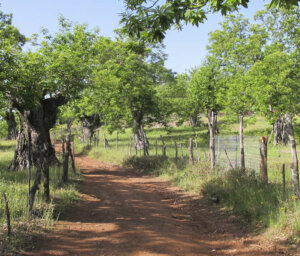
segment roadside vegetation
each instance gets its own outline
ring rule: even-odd
[[[58,219],[60,214],[62,213],[79,198],[78,193],[77,186],[81,179],[80,173],[74,173],[70,169],[70,180],[67,184],[62,183],[62,167],[50,167],[50,179],[51,181],[50,190],[52,194],[50,202],[45,202],[42,189],[37,192],[34,208],[33,216],[29,217],[28,208],[28,174],[27,170],[11,172],[7,172],[7,167],[13,156],[16,143],[15,141],[0,140],[0,192],[1,196],[0,203],[0,255],[16,255],[22,249],[33,246],[32,241],[51,229],[54,221]],[[10,236],[7,236],[7,222],[4,198],[2,193],[6,193],[10,214],[12,231]],[[32,169],[32,184],[34,179],[36,173],[36,169]]]
[[[94,142],[89,145],[76,141],[76,150],[100,161],[112,163],[139,170],[146,174],[156,175],[168,181],[186,191],[202,194],[209,202],[219,205],[221,209],[235,215],[240,223],[247,226],[252,231],[263,233],[274,240],[279,239],[287,240],[291,243],[298,243],[300,236],[300,205],[293,193],[292,177],[289,167],[291,157],[289,145],[278,145],[268,144],[268,184],[262,183],[258,169],[246,168],[245,172],[240,169],[233,169],[216,166],[215,170],[211,170],[208,155],[209,139],[207,135],[207,125],[203,117],[202,126],[195,129],[189,126],[161,128],[146,128],[150,147],[149,156],[143,156],[143,152],[135,154],[134,147],[130,156],[130,137],[132,133],[130,129],[118,134],[118,150],[117,146],[117,132],[110,133],[102,127],[99,132],[99,143]],[[264,117],[258,116],[246,119],[245,136],[256,136],[258,142],[259,136],[265,136],[270,135],[272,128]],[[195,160],[193,164],[189,161],[188,150],[188,139],[197,135],[200,158],[199,163]],[[220,136],[238,134],[238,124],[221,118]],[[285,179],[286,179],[285,192],[282,183],[282,164],[286,165]],[[167,157],[162,156],[162,148],[161,135],[163,136],[167,150]],[[182,156],[178,147],[178,159],[175,159],[175,151],[174,140],[178,145],[182,144]],[[104,147],[103,139],[104,133],[110,147]],[[299,129],[296,129],[296,139],[300,141]],[[299,117],[295,122],[295,127],[299,128]],[[156,157],[156,140],[158,144],[158,154]],[[259,153],[259,142],[255,150]]]
[[[72,180],[80,178],[69,169],[69,157],[73,158],[72,146],[75,139],[75,150],[98,159],[160,176],[172,182],[185,190],[203,194],[210,201],[219,204],[253,229],[284,237],[292,242],[298,241],[300,236],[299,211],[300,188],[297,144],[300,140],[299,69],[299,9],[293,1],[272,1],[272,5],[257,12],[251,21],[235,11],[227,15],[217,30],[210,33],[207,48],[207,55],[199,66],[184,74],[178,74],[165,67],[166,55],[161,41],[171,25],[180,25],[182,20],[195,25],[206,18],[200,6],[187,11],[185,1],[177,1],[174,6],[168,2],[155,23],[155,31],[144,31],[151,23],[147,14],[159,1],[149,8],[130,0],[126,8],[137,15],[123,16],[124,27],[116,32],[115,39],[100,36],[98,29],[91,29],[85,24],[74,23],[59,16],[57,33],[51,34],[44,28],[41,34],[28,39],[12,24],[12,15],[0,12],[0,135],[8,140],[0,142],[0,192],[6,192],[9,201],[13,227],[19,222],[30,228],[50,226],[53,219],[77,198],[76,187]],[[240,5],[241,1],[228,1],[232,3],[212,7],[212,11],[220,11],[224,14]],[[5,233],[5,211],[3,200],[0,208],[1,234]],[[53,143],[57,140],[63,142],[59,161]],[[17,250],[14,245],[3,238],[3,250]],[[182,15],[171,16],[175,7]],[[30,185],[26,182],[31,169]],[[281,173],[285,169],[285,184]],[[13,235],[22,234],[15,229]],[[25,47],[31,42],[35,47]],[[139,24],[140,17],[146,24]],[[142,35],[150,40],[141,40]],[[242,5],[246,5],[248,1],[242,1]],[[177,2],[182,2],[184,9]],[[43,186],[43,192],[38,188]]]

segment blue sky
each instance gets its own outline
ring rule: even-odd
[[[1,10],[5,13],[13,13],[13,23],[24,35],[29,36],[34,33],[39,33],[41,27],[47,28],[54,33],[57,29],[57,19],[60,14],[74,22],[87,23],[90,28],[98,27],[102,36],[114,37],[114,29],[119,27],[120,14],[124,9],[122,0],[53,0],[49,1],[35,0],[0,0],[1,6]],[[168,55],[168,59],[165,66],[175,71],[181,73],[201,64],[206,54],[206,46],[208,42],[208,33],[218,28],[223,18],[220,14],[208,15],[208,20],[203,24],[198,27],[185,26],[182,31],[172,30],[168,32],[164,43],[166,47],[165,51]],[[252,17],[255,12],[263,8],[264,3],[269,3],[259,0],[250,0],[249,8],[240,10],[247,17]]]

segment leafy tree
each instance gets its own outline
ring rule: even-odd
[[[298,163],[295,138],[294,137],[294,132],[292,122],[293,117],[299,112],[299,100],[300,90],[298,82],[299,80],[299,72],[295,74],[295,68],[297,64],[290,54],[279,51],[271,54],[265,57],[264,60],[256,62],[247,74],[249,83],[253,89],[256,100],[256,105],[259,111],[261,112],[270,119],[277,120],[280,116],[285,116],[289,138],[291,146],[292,158],[293,163],[292,165],[292,169],[294,188],[294,192],[296,196],[299,196],[299,182]],[[269,108],[271,104],[272,109]]]
[[[245,169],[245,160],[243,136],[243,123],[244,117],[253,111],[254,99],[252,96],[252,89],[245,81],[245,75],[251,66],[258,60],[263,59],[263,47],[266,42],[267,35],[266,35],[265,31],[256,25],[251,25],[247,19],[244,19],[242,15],[229,15],[222,24],[220,29],[210,33],[210,43],[207,48],[211,54],[221,62],[221,71],[227,79],[226,80],[226,96],[224,104],[228,113],[233,114],[239,118],[240,124],[239,135],[240,133],[241,169]]]
[[[86,25],[73,25],[61,17],[59,24],[60,24],[60,31],[53,36],[45,34],[39,46],[35,51],[19,52],[13,58],[14,62],[13,73],[12,77],[6,76],[6,86],[0,87],[0,91],[6,96],[13,106],[21,113],[24,123],[25,128],[23,136],[20,136],[14,158],[10,166],[11,169],[22,168],[28,167],[32,164],[39,166],[43,165],[45,198],[49,201],[49,164],[57,161],[54,150],[51,143],[49,130],[53,127],[56,122],[57,117],[58,107],[64,105],[69,101],[77,98],[81,91],[88,86],[89,76],[91,72],[90,65],[90,59],[93,54],[93,45],[97,37],[97,33],[92,31],[88,31]],[[28,163],[28,155],[31,156]]]
[[[150,41],[155,40],[161,41],[165,36],[166,31],[170,29],[174,25],[177,27],[181,28],[182,23],[195,25],[197,26],[202,23],[207,19],[206,15],[210,12],[220,12],[224,15],[242,6],[247,8],[249,0],[207,0],[203,1],[197,0],[169,0],[161,1],[155,0],[151,1],[143,0],[125,0],[126,8],[126,12],[122,14],[123,17],[121,21],[124,25],[126,31],[128,31],[131,36],[135,36],[142,37]],[[293,6],[298,6],[298,0],[272,0],[270,5],[278,7],[290,8]]]
[[[103,112],[104,119],[109,124],[110,130],[121,129],[125,126],[133,127],[134,141],[136,148],[140,148],[144,149],[145,154],[148,154],[148,142],[144,128],[145,125],[153,122],[162,120],[162,116],[159,110],[159,100],[157,96],[155,87],[163,81],[167,77],[163,65],[163,57],[153,47],[149,47],[140,42],[132,40],[121,40],[121,37],[118,41],[112,42],[114,46],[111,52],[111,58],[100,66],[94,75],[94,83],[98,88],[100,105]]]
[[[272,54],[276,52],[288,52],[299,64],[299,57],[300,59],[299,50],[299,32],[298,25],[300,21],[300,13],[298,7],[295,7],[288,10],[282,9],[277,9],[271,8],[257,12],[258,13],[254,16],[259,23],[261,28],[265,30],[267,35],[267,44],[264,51],[264,55],[268,55]],[[273,127],[274,141],[274,145],[281,143],[286,143],[288,139],[287,129],[287,125],[285,122],[285,117],[276,115],[278,119],[270,118],[269,119],[272,123]],[[274,110],[273,106],[270,103],[269,108],[270,110]],[[268,115],[272,115],[275,111],[269,111]],[[295,69],[300,65],[296,65],[293,72],[297,72]]]
[[[25,44],[26,40],[25,36],[21,34],[17,28],[12,25],[12,14],[4,14],[0,9],[0,114],[6,121],[8,125],[8,139],[16,139],[16,124],[11,104],[7,99],[7,95],[4,94],[3,89],[4,88],[11,85],[16,79],[15,74],[15,68],[17,64],[16,60],[17,60],[16,56],[20,53],[21,47]]]
[[[191,80],[188,89],[188,95],[189,101],[193,102],[198,105],[196,107],[200,109],[207,114],[209,128],[210,138],[210,150],[211,168],[214,168],[215,164],[215,142],[214,144],[216,129],[217,114],[223,107],[222,103],[223,101],[222,97],[224,96],[224,78],[220,72],[220,62],[212,56],[208,56],[202,66],[198,70],[193,72],[191,76]]]

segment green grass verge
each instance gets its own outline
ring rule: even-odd
[[[42,231],[51,228],[54,220],[58,218],[59,214],[61,213],[79,198],[76,184],[81,180],[81,176],[78,172],[74,173],[70,168],[69,175],[70,182],[64,185],[61,181],[62,173],[62,167],[54,166],[50,168],[50,183],[51,203],[46,203],[43,198],[42,183],[40,189],[37,193],[34,206],[34,216],[29,222],[28,217],[27,198],[28,188],[28,174],[26,170],[22,171],[8,172],[7,167],[13,156],[15,145],[15,141],[8,141],[0,140],[0,228],[0,255],[15,255],[21,249],[31,244],[30,242],[35,236],[40,235]],[[7,232],[5,206],[2,192],[6,193],[9,203],[9,208],[11,217],[12,231],[11,237],[7,237],[6,230]],[[32,169],[32,182],[33,184],[36,170]]]

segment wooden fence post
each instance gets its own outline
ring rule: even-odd
[[[191,137],[189,140],[189,145],[188,149],[189,153],[189,159],[192,164],[194,160],[193,151],[193,140]]]
[[[116,143],[116,150],[118,150],[118,138],[119,132],[117,130]]]
[[[175,158],[176,162],[178,158],[178,152],[177,145],[176,141],[174,141],[175,151]]]
[[[266,136],[261,136],[259,140],[260,142],[260,154],[261,158],[260,167],[260,175],[263,183],[268,183],[268,179],[267,164],[267,149],[268,137]]]
[[[130,157],[132,153],[132,138],[130,135],[129,140],[129,142],[130,146],[129,144],[130,148]]]
[[[224,145],[224,150],[226,157],[227,158],[230,169],[233,169],[233,166],[229,157],[226,150],[226,148]]]
[[[7,223],[7,235],[9,236],[11,235],[11,231],[10,218],[10,213],[9,209],[8,202],[5,192],[3,192],[3,196],[4,198],[6,211]]]
[[[183,153],[182,144],[180,142],[180,144],[181,158],[183,159],[184,158]]]
[[[105,132],[103,135],[104,148],[106,149],[106,141]]]
[[[283,164],[282,167],[282,175],[283,189],[283,194],[285,198],[286,193],[286,189],[285,174],[285,164]]]
[[[158,142],[156,137],[155,143],[156,155],[157,157],[158,154]]]
[[[64,154],[63,167],[63,173],[62,180],[63,182],[67,182],[68,180],[68,170],[69,164],[70,148],[70,138],[68,135],[66,138],[66,150]]]
[[[76,173],[75,162],[74,144],[74,140],[75,140],[74,135],[68,135],[69,137],[69,142],[70,140],[69,144],[66,145],[69,146],[69,149],[71,161],[73,172]],[[73,149],[72,151],[71,142],[73,142],[72,145],[73,143]]]
[[[195,148],[197,159],[198,164],[200,162],[200,158],[198,150],[197,135],[195,137]]]
[[[166,146],[162,135],[160,135],[162,142],[162,154],[165,158],[166,154]]]

